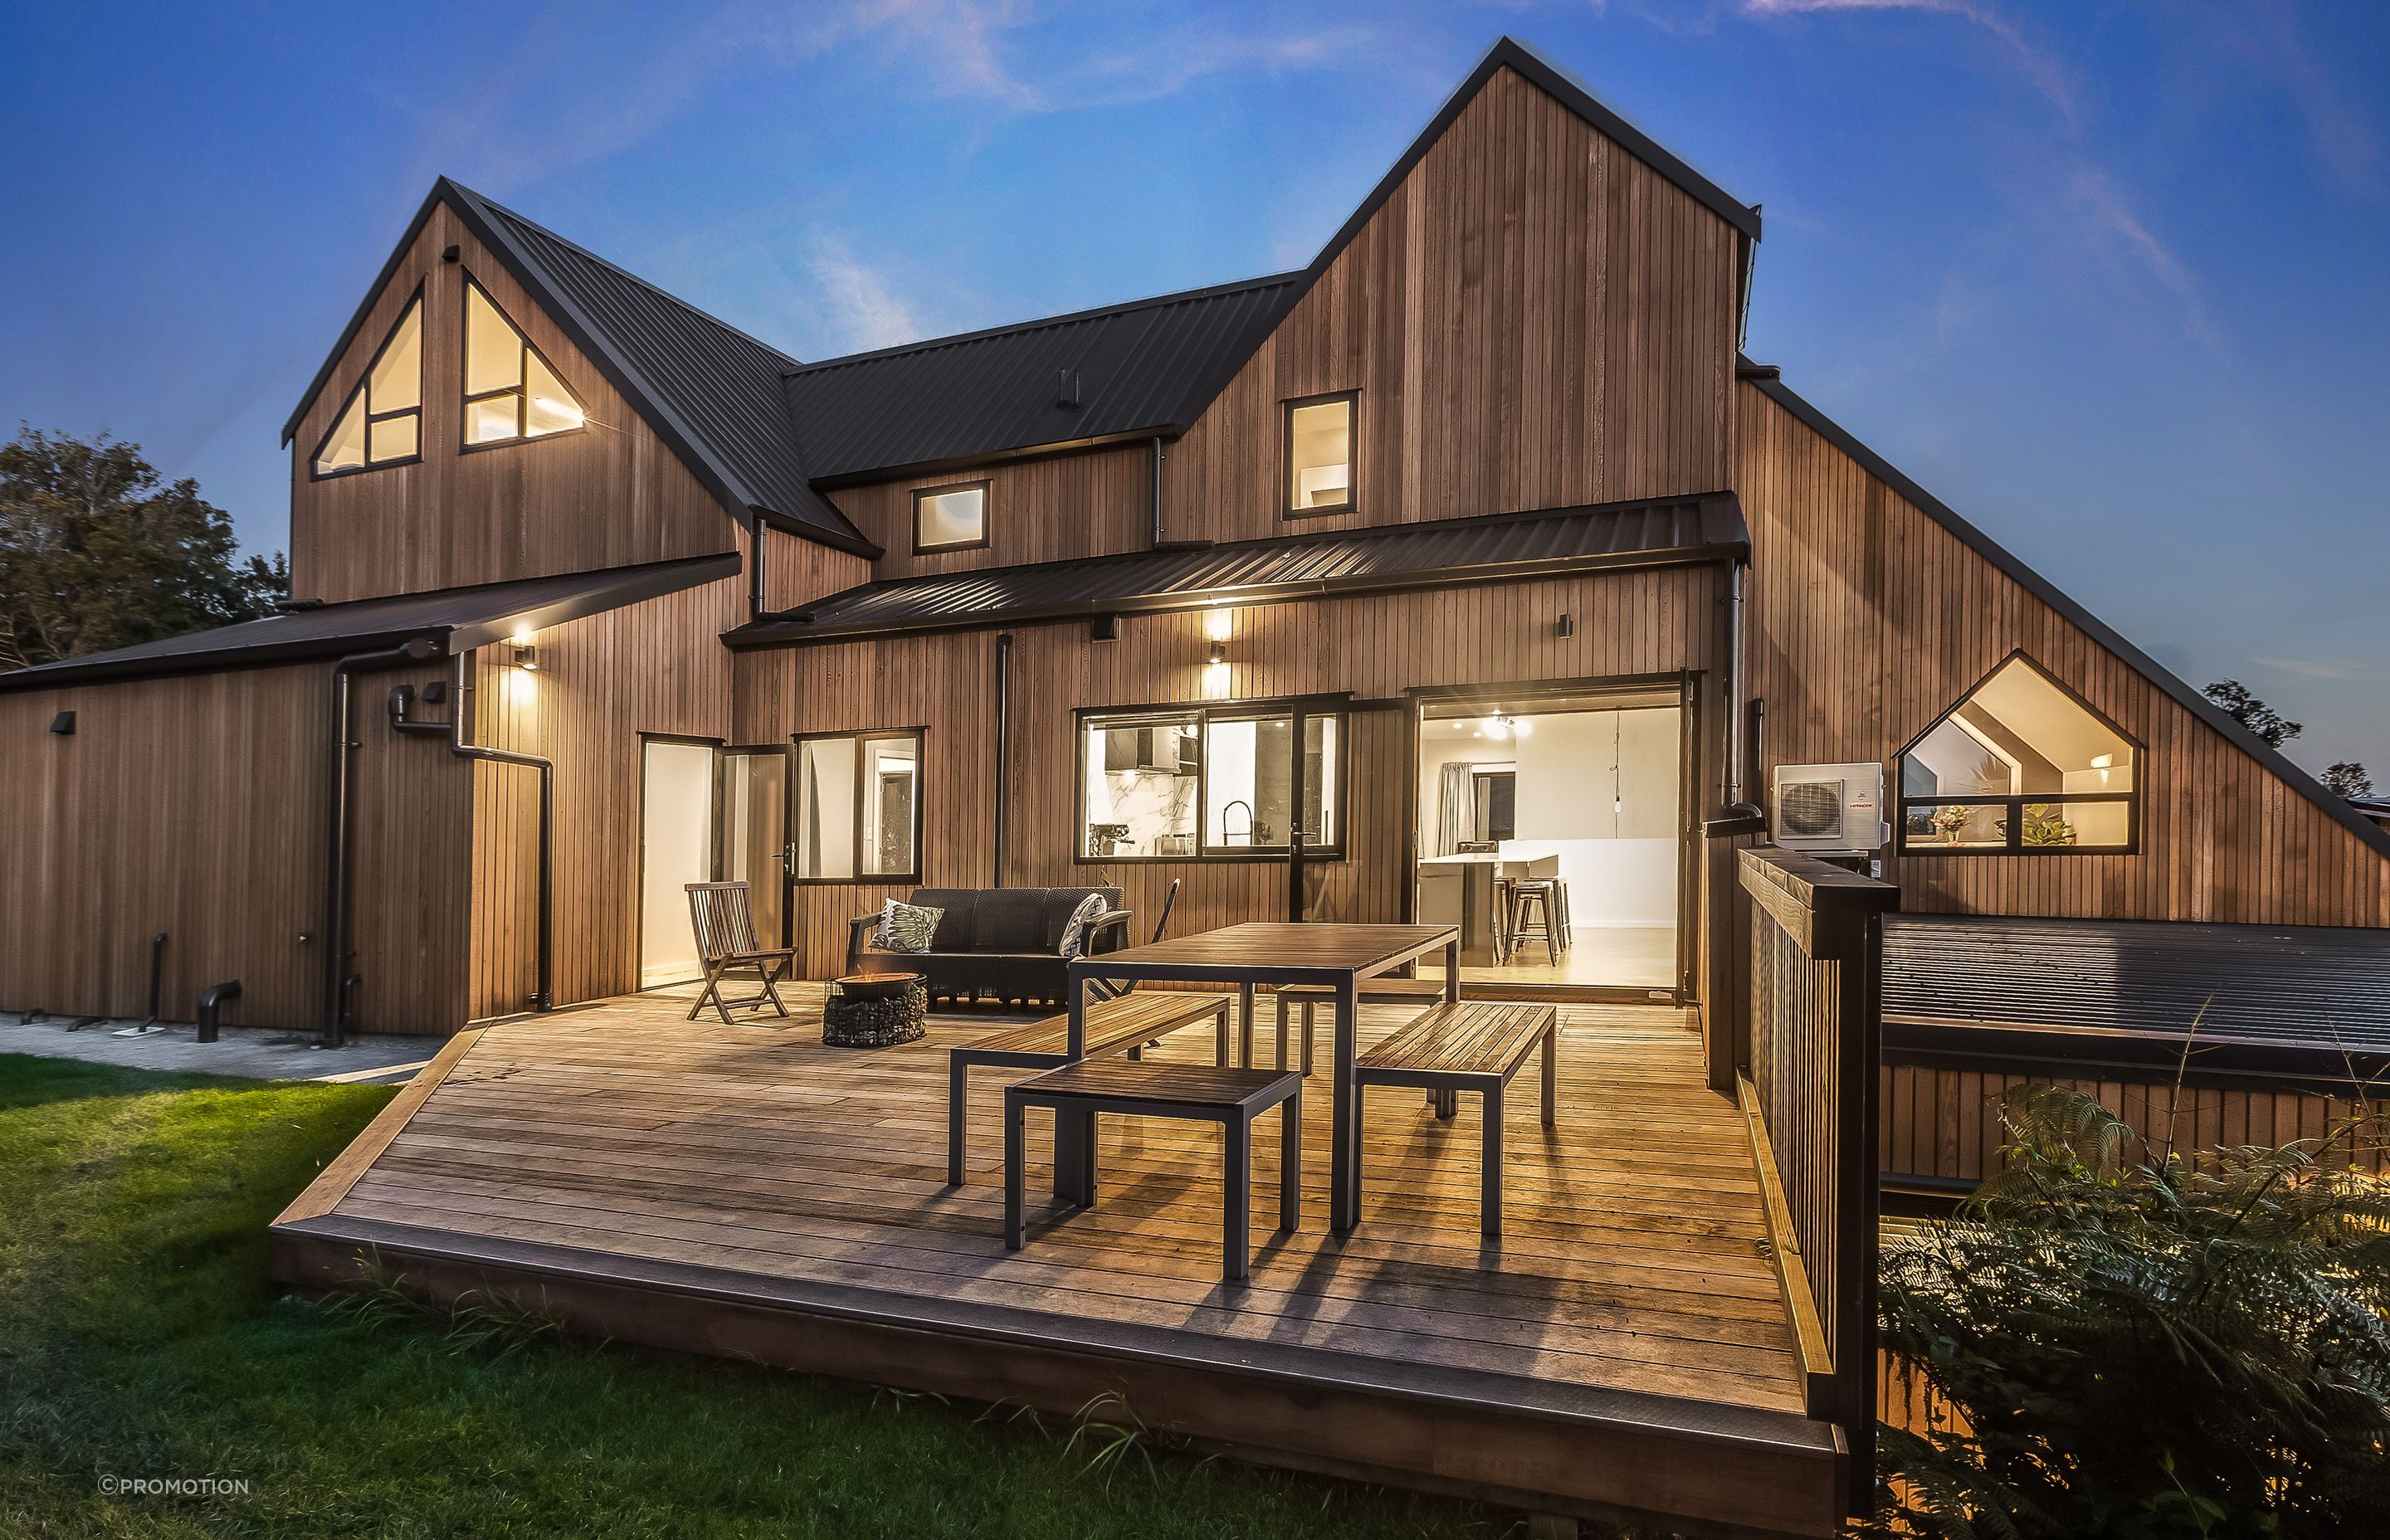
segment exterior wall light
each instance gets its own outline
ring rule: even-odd
[[[76,712],[70,710],[58,712],[49,725],[49,730],[53,735],[71,736],[76,732]]]
[[[535,672],[539,666],[536,646],[518,644],[513,647],[512,661],[517,668],[529,672]]]

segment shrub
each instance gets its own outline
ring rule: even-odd
[[[1869,1533],[1934,1536],[2283,1536],[2390,1534],[2390,1184],[2327,1162],[2361,1134],[2354,1124],[2329,1140],[2215,1150],[2190,1163],[2169,1149],[2126,1161],[2131,1131],[2093,1100],[2058,1087],[2026,1086],[2007,1094],[2005,1166],[1948,1223],[1885,1249],[1879,1296],[1883,1347],[1921,1377],[1947,1412],[1928,1433],[1884,1426],[1880,1445],[1888,1495]]]

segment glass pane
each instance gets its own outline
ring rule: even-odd
[[[533,437],[577,429],[585,425],[585,415],[579,403],[556,374],[535,354],[525,354],[525,366],[528,376],[528,397],[525,408],[525,437]]]
[[[1917,804],[1905,809],[1905,842],[1911,846],[1941,846],[1956,848],[2006,848],[2009,811],[2007,803],[1975,804]]]
[[[1291,507],[1297,509],[1341,507],[1351,504],[1352,401],[1341,400],[1294,407],[1291,411]]]
[[[511,393],[466,404],[466,443],[474,444],[506,441],[517,437],[517,413],[520,397]]]
[[[366,463],[366,415],[365,393],[361,388],[342,412],[316,456],[315,467],[317,475],[363,467]]]
[[[1216,850],[1284,848],[1288,844],[1293,812],[1291,718],[1279,717],[1247,721],[1217,721],[1208,724],[1205,746],[1205,841],[1207,848]]]
[[[1198,773],[1195,725],[1190,718],[1125,724],[1091,724],[1086,727],[1083,767],[1086,822],[1085,853],[1093,858],[1194,855]]]
[[[798,877],[843,879],[855,876],[855,757],[854,738],[807,739],[796,746]]]
[[[777,752],[733,753],[725,759],[725,791],[722,860],[724,879],[749,882],[757,936],[767,945],[785,944],[782,919],[784,826],[786,821],[785,757]]]
[[[898,876],[915,872],[914,828],[918,793],[917,742],[909,737],[867,739],[864,744],[864,776],[861,828],[865,876]]]
[[[370,460],[378,464],[416,456],[419,450],[419,417],[411,414],[369,423]]]
[[[419,300],[410,304],[381,353],[370,377],[370,412],[381,414],[419,406],[421,399],[421,304]]]
[[[972,487],[917,498],[917,544],[920,548],[977,544],[985,538],[984,511],[985,488]]]
[[[523,351],[520,336],[478,287],[469,283],[466,288],[464,394],[469,396],[520,385]]]
[[[1315,715],[1305,720],[1304,781],[1304,823],[1306,845],[1331,846],[1341,841],[1341,809],[1335,805],[1340,776],[1337,763],[1341,749],[1339,718]]]
[[[2011,660],[1972,694],[1905,757],[1901,769],[1903,794],[1916,798],[2129,791],[2134,789],[2135,764],[2132,745],[2021,658]]]

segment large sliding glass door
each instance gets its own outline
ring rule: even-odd
[[[734,748],[724,754],[723,807],[719,858],[722,879],[749,882],[757,937],[765,945],[786,945],[789,887],[788,754],[784,748]]]

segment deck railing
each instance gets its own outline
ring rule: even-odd
[[[1768,1215],[1771,1247],[1792,1315],[1811,1417],[1841,1425],[1850,1440],[1852,1510],[1870,1500],[1876,1392],[1875,1306],[1878,1209],[1876,1160],[1882,916],[1896,903],[1897,889],[1810,857],[1764,846],[1738,852],[1739,879],[1751,902],[1747,983],[1749,1056],[1738,1077],[1738,1092],[1751,1127]]]

